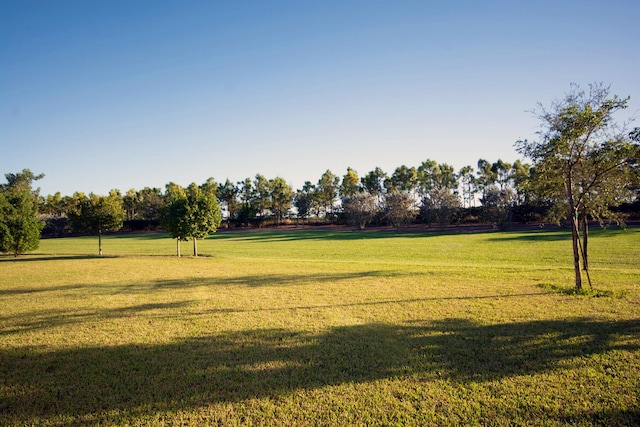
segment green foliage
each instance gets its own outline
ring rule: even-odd
[[[83,234],[101,235],[110,231],[118,231],[122,226],[125,213],[123,207],[122,200],[114,195],[102,196],[90,193],[88,197],[82,193],[75,193],[73,197],[73,204],[68,209],[68,215],[73,229],[77,232]]]
[[[340,178],[328,170],[323,174],[319,180],[314,193],[317,199],[319,205],[324,210],[325,214],[331,218],[333,222],[334,210],[334,204],[338,198]]]
[[[284,179],[285,178],[277,177],[276,178],[269,180],[270,205],[272,211],[276,217],[278,226],[282,220],[286,215],[291,207],[291,205],[294,195],[293,191],[290,185],[288,185]]]
[[[217,199],[218,187],[214,180],[210,179],[200,186],[193,183],[184,189],[173,183],[167,185],[165,196],[165,206],[161,212],[162,224],[169,234],[178,241],[178,256],[180,256],[179,245],[182,240],[194,239],[194,255],[197,255],[197,248],[196,239],[202,239],[215,232],[221,223],[221,211]]]
[[[16,257],[24,252],[39,248],[40,235],[45,223],[38,218],[39,198],[39,191],[31,188],[34,180],[41,179],[44,175],[35,176],[30,170],[25,169],[21,172],[16,174],[4,174],[8,183],[0,185],[0,252],[11,252]]]
[[[75,193],[71,202],[67,209],[67,214],[72,228],[77,232],[83,234],[90,234],[98,236],[98,241],[99,255],[103,255],[102,244],[102,235],[107,232],[121,230],[125,213],[122,198],[113,192],[108,196],[100,196],[90,192],[88,197],[82,193]]]
[[[536,195],[553,203],[551,211],[557,222],[564,219],[570,221],[572,228],[575,279],[576,289],[580,291],[582,284],[581,261],[590,283],[588,272],[588,219],[602,220],[611,218],[619,222],[623,219],[610,209],[632,198],[634,184],[638,179],[638,165],[640,157],[640,145],[614,121],[614,113],[627,108],[629,99],[609,95],[609,88],[601,84],[591,84],[588,93],[575,84],[565,98],[554,102],[548,110],[541,106],[537,114],[541,122],[540,141],[517,141],[517,151],[533,160],[533,170],[530,185]],[[578,234],[581,227],[582,237]]]

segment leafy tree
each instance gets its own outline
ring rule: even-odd
[[[460,201],[457,192],[459,184],[458,176],[455,172],[454,167],[445,163],[439,164],[432,160],[428,159],[421,164],[417,171],[417,179],[419,190],[422,195],[421,215],[428,222],[437,222],[440,227],[444,227],[450,224],[454,215],[460,207]]]
[[[281,177],[277,177],[269,181],[270,201],[271,210],[276,217],[277,225],[280,225],[283,218],[289,210],[294,196],[293,190],[289,184]]]
[[[386,188],[386,181],[388,178],[387,174],[380,168],[376,167],[374,170],[369,172],[361,179],[361,183],[364,189],[377,198],[378,207],[382,206],[383,198]]]
[[[210,234],[216,231],[221,222],[221,214],[219,205],[216,197],[217,191],[217,185],[213,179],[210,179],[199,187],[194,183],[190,184],[185,191],[186,195],[187,221],[187,235],[193,239],[194,256],[198,257],[197,244],[197,240],[206,238]]]
[[[511,176],[510,176],[516,195],[516,197],[519,203],[528,203],[530,198],[529,188],[528,184],[531,171],[531,168],[529,164],[523,163],[519,160],[516,160],[511,167]]]
[[[39,246],[40,233],[45,223],[38,218],[39,196],[39,189],[32,189],[33,181],[41,179],[44,175],[34,175],[29,169],[25,169],[21,172],[16,174],[4,174],[8,183],[0,185],[0,252],[10,252],[17,256],[27,251],[35,249]]]
[[[496,184],[497,178],[497,174],[493,167],[493,165],[484,159],[479,159],[477,163],[477,175],[476,182],[477,188],[481,193],[481,198],[485,198],[485,193],[487,189]]]
[[[238,212],[238,219],[240,223],[245,223],[248,228],[251,220],[255,219],[256,209],[253,202],[254,194],[253,184],[250,178],[246,178],[245,180],[238,183],[240,204]]]
[[[314,205],[314,200],[315,186],[311,182],[307,181],[303,184],[303,188],[297,191],[293,202],[296,209],[298,218],[301,218],[304,226],[304,220],[309,217]]]
[[[271,209],[271,194],[269,182],[263,175],[257,174],[253,182],[252,202],[256,212],[261,222],[264,220],[265,213]]]
[[[160,216],[161,224],[170,235],[176,239],[177,251],[177,256],[181,257],[181,251],[180,242],[183,240],[188,240],[189,235],[187,202],[185,190],[177,184],[170,183],[165,186],[164,204],[160,211]]]
[[[217,197],[225,206],[228,213],[228,218],[229,222],[233,219],[237,218],[238,212],[240,206],[238,202],[238,197],[239,189],[227,178],[225,182],[218,187],[218,193]]]
[[[345,213],[352,224],[362,230],[365,228],[368,223],[372,220],[376,213],[376,198],[366,191],[354,192],[351,196],[344,197],[342,201],[342,205]]]
[[[62,196],[60,192],[56,192],[56,193],[52,195],[48,195],[45,197],[41,197],[40,204],[40,213],[42,214],[59,217],[65,215],[66,215],[66,200]]]
[[[501,191],[508,187],[511,179],[511,175],[512,165],[499,159],[491,165],[491,170],[495,179],[495,181],[500,188]]]
[[[329,170],[327,170],[321,177],[318,182],[315,193],[320,206],[324,209],[325,214],[330,217],[331,222],[333,222],[334,208],[334,204],[338,196],[339,185],[340,179]]]
[[[347,173],[343,177],[342,182],[340,186],[340,194],[344,197],[351,197],[360,190],[360,179],[356,171],[354,171],[351,167],[347,167]]]
[[[100,196],[90,192],[89,197],[82,193],[75,193],[72,199],[72,203],[68,210],[68,215],[72,228],[77,232],[98,235],[99,256],[103,256],[102,243],[102,236],[105,232],[121,230],[125,214],[122,199],[116,195],[118,193],[112,190],[111,194],[107,196]]]
[[[173,183],[167,184],[165,195],[166,204],[162,211],[162,221],[163,225],[173,238],[177,238],[177,256],[180,257],[180,241],[193,239],[194,256],[198,257],[197,240],[203,238],[216,231],[221,221],[220,209],[216,196],[218,188],[212,178],[203,184],[199,186],[192,182],[187,188],[183,188]]]
[[[413,167],[408,167],[404,165],[396,168],[392,175],[386,182],[388,189],[393,190],[393,189],[403,191],[408,193],[412,193],[415,189],[417,184],[417,170]]]
[[[506,230],[511,222],[512,218],[513,210],[516,200],[516,193],[509,187],[502,189],[495,185],[486,189],[484,197],[480,200],[483,206],[483,213],[487,221],[500,230]]]
[[[413,198],[408,192],[395,189],[393,189],[385,194],[385,217],[394,228],[399,228],[411,221],[415,217],[416,213],[413,208]]]
[[[629,99],[609,94],[609,87],[602,84],[590,84],[588,92],[573,84],[571,90],[564,98],[553,102],[548,109],[540,105],[536,113],[541,122],[540,141],[517,141],[516,146],[518,151],[533,161],[534,172],[531,178],[533,188],[543,197],[553,201],[557,220],[568,219],[571,225],[576,291],[582,290],[582,278],[580,260],[591,286],[588,265],[588,219],[593,218],[601,221],[607,218],[620,219],[610,209],[628,198],[633,181],[637,178],[640,146],[612,117],[615,112],[627,108]]]
[[[139,192],[132,188],[123,196],[123,206],[125,210],[126,214],[126,219],[130,221],[136,219],[138,215],[138,208],[140,200]]]

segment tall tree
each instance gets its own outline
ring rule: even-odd
[[[417,171],[415,167],[407,167],[406,165],[402,165],[397,167],[391,176],[386,182],[389,189],[393,189],[403,191],[412,194],[416,188],[417,182]]]
[[[314,199],[315,187],[310,181],[306,181],[301,189],[297,191],[293,202],[296,209],[298,218],[302,219],[302,223],[304,227],[304,220],[309,217],[313,208],[314,204]]]
[[[632,139],[625,129],[614,120],[614,112],[627,108],[629,99],[611,95],[609,86],[598,83],[589,85],[589,90],[583,90],[577,85],[572,85],[570,92],[562,99],[554,101],[548,109],[540,104],[536,113],[541,122],[540,141],[517,141],[516,146],[518,151],[533,161],[534,172],[531,178],[535,190],[553,201],[556,207],[555,212],[562,212],[562,218],[568,219],[571,223],[575,279],[575,288],[579,291],[582,287],[581,263],[591,286],[588,265],[588,222],[590,218],[601,220],[614,216],[610,208],[621,203],[629,194],[640,156],[640,144]],[[582,228],[582,239],[579,235]]]
[[[34,175],[29,169],[25,169],[21,172],[16,174],[4,174],[8,183],[0,185],[0,252],[10,252],[17,256],[26,251],[36,249],[39,245],[40,234],[45,224],[38,218],[39,196],[39,189],[32,189],[33,181],[41,179],[44,175]]]
[[[460,207],[460,201],[457,193],[459,184],[459,179],[455,171],[454,167],[445,163],[439,164],[433,160],[428,159],[421,164],[417,171],[417,179],[419,191],[422,196],[422,200],[421,213],[424,219],[428,222],[436,221],[439,226],[443,228],[450,224],[455,214]]]
[[[250,178],[246,178],[245,180],[238,182],[240,206],[238,210],[238,219],[240,223],[245,223],[248,228],[251,220],[253,220],[256,214],[256,209],[253,201],[254,199],[254,189],[253,184]]]
[[[225,182],[219,186],[218,191],[218,199],[225,205],[228,216],[228,224],[237,217],[239,208],[238,197],[239,189],[227,178]]]
[[[342,182],[340,186],[340,194],[344,197],[351,197],[360,190],[360,179],[358,176],[357,172],[350,167],[348,167],[346,173],[343,177]]]
[[[485,194],[487,190],[496,183],[497,179],[497,175],[491,164],[487,160],[483,159],[479,159],[477,163],[477,177],[475,181],[477,188],[481,193],[481,197],[485,199]]]
[[[364,176],[361,180],[362,185],[364,189],[377,198],[378,207],[382,207],[383,198],[386,188],[385,184],[388,176],[380,167],[376,167],[373,171],[371,171]]]
[[[269,180],[270,202],[271,211],[273,212],[276,217],[277,225],[280,225],[283,218],[287,213],[291,207],[291,205],[294,195],[293,190],[289,184],[281,177],[276,177],[276,178]]]
[[[98,243],[99,255],[103,256],[102,243],[102,237],[105,232],[118,231],[122,227],[125,214],[122,199],[112,190],[111,194],[107,196],[100,196],[90,192],[89,197],[82,193],[75,193],[73,197],[73,201],[67,213],[73,229],[80,233],[86,233],[94,235],[98,235]]]
[[[463,206],[469,207],[475,206],[475,198],[476,178],[474,175],[474,170],[472,166],[468,165],[462,168],[461,168],[458,174],[461,180],[462,186]]]
[[[330,217],[330,220],[333,224],[334,208],[334,204],[338,198],[339,184],[340,180],[339,177],[334,174],[328,169],[320,178],[316,187],[316,194],[320,204],[324,210],[326,215]]]
[[[252,201],[256,212],[259,218],[260,222],[262,222],[266,213],[271,209],[271,196],[268,179],[264,176],[260,174],[257,174],[253,182],[253,195]]]

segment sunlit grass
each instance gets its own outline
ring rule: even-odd
[[[203,257],[175,257],[175,241],[161,235],[107,236],[102,243],[107,257],[98,258],[96,238],[43,239],[37,253],[20,258],[0,257],[0,414],[0,425],[142,424],[313,425],[458,425],[462,424],[525,425],[631,425],[640,421],[640,229],[594,231],[591,242],[591,268],[598,295],[569,295],[573,276],[569,233],[561,230],[444,235],[412,233],[320,231],[221,233],[198,243]],[[190,242],[185,242],[182,254],[190,253]]]

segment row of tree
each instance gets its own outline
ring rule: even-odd
[[[18,254],[37,246],[43,215],[51,222],[68,223],[74,231],[98,234],[101,254],[101,237],[104,232],[121,228],[124,220],[161,224],[177,241],[179,255],[180,241],[192,239],[197,256],[197,241],[215,231],[221,223],[221,205],[229,224],[242,225],[261,223],[270,218],[278,225],[287,217],[295,217],[304,222],[315,216],[330,221],[348,221],[361,229],[373,221],[399,227],[417,218],[427,223],[443,227],[459,219],[462,208],[473,210],[478,202],[484,219],[503,229],[508,224],[514,211],[530,213],[543,211],[554,221],[568,220],[572,228],[576,288],[582,288],[581,269],[588,274],[588,220],[621,219],[612,208],[626,202],[638,200],[640,184],[640,131],[636,128],[630,132],[612,119],[615,112],[627,108],[629,99],[609,95],[609,87],[594,83],[586,91],[574,85],[566,96],[546,108],[540,105],[536,113],[541,123],[538,141],[518,141],[515,149],[533,163],[478,160],[477,169],[467,166],[457,171],[449,164],[427,159],[417,167],[400,166],[389,176],[378,167],[361,177],[350,167],[341,178],[328,169],[315,184],[309,181],[296,191],[280,176],[270,180],[259,174],[236,183],[229,180],[218,184],[211,178],[201,185],[192,184],[185,188],[170,182],[163,191],[157,188],[131,189],[125,195],[114,189],[108,196],[76,194],[70,197],[58,194],[41,197],[31,183],[43,177],[25,170],[21,173],[6,175],[7,183],[0,186],[0,251]]]
[[[351,167],[341,178],[328,169],[315,184],[308,181],[296,192],[281,176],[270,180],[260,174],[236,183],[229,180],[218,184],[211,177],[203,186],[208,194],[214,195],[221,206],[229,225],[246,226],[271,220],[278,226],[285,219],[297,218],[304,222],[311,218],[322,218],[328,221],[348,221],[363,229],[370,221],[386,222],[399,227],[416,216],[428,223],[436,223],[443,226],[453,222],[458,209],[481,204],[486,212],[501,204],[508,206],[526,203],[531,199],[527,185],[530,174],[529,165],[517,161],[512,164],[499,160],[493,163],[480,159],[477,172],[470,165],[457,171],[450,165],[427,159],[418,167],[399,166],[390,176],[378,167],[361,178]],[[109,195],[120,200],[125,213],[125,220],[131,222],[137,221],[152,225],[162,223],[163,211],[172,201],[179,186],[170,182],[163,190],[156,188],[132,189],[123,194],[118,190],[112,190]],[[41,198],[41,212],[52,220],[67,218],[84,195],[80,193],[64,197],[57,193]],[[491,221],[499,220],[497,215],[491,214],[486,217]]]

